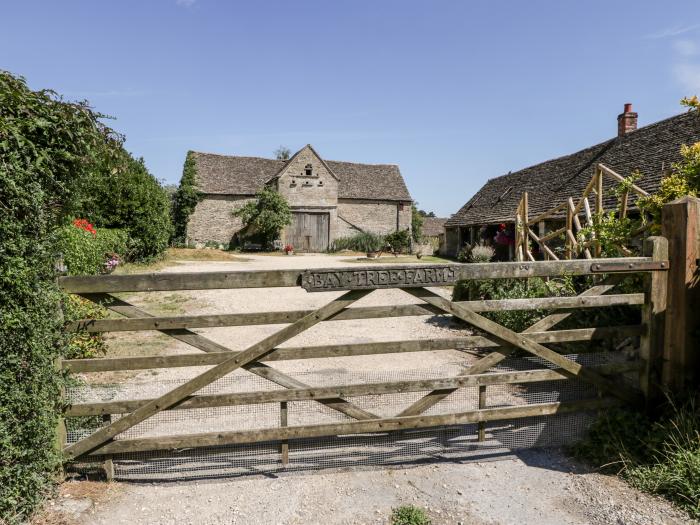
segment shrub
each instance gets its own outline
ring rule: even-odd
[[[65,351],[65,337],[61,334],[62,318],[58,307],[60,296],[54,282],[54,260],[56,252],[56,229],[68,217],[76,215],[86,197],[82,192],[83,184],[92,179],[99,170],[101,156],[112,132],[98,121],[100,116],[84,104],[64,103],[51,91],[31,91],[22,79],[0,70],[0,209],[0,375],[0,522],[17,523],[26,519],[50,487],[60,458],[54,446],[63,376],[55,371],[54,362]]]
[[[418,507],[409,505],[405,505],[393,509],[391,517],[391,525],[430,525],[431,521],[428,517],[424,510]]]
[[[333,240],[329,249],[330,252],[335,252],[343,250],[348,250],[360,252],[375,252],[381,250],[385,245],[384,239],[382,236],[368,232],[361,232],[357,234],[349,237],[343,237]]]
[[[167,247],[171,236],[172,228],[169,197],[158,181],[148,172],[142,159],[135,159],[119,145],[120,149],[116,149],[102,167],[106,174],[93,189],[97,195],[95,209],[84,209],[82,215],[91,217],[98,227],[124,229],[129,237],[127,259],[131,261],[147,261],[161,256]]]
[[[127,252],[128,236],[124,230],[102,228],[92,231],[77,227],[75,223],[61,228],[58,233],[58,248],[63,255],[63,259],[70,275],[96,275],[104,272],[109,253],[123,255]]]
[[[63,354],[64,358],[71,359],[92,358],[105,354],[107,347],[102,334],[98,333],[90,333],[86,331],[78,331],[68,335],[68,339],[67,346]],[[107,312],[105,308],[79,296],[68,294],[64,294],[62,302],[65,324],[83,319],[101,319],[107,317]]]
[[[283,228],[291,223],[292,216],[290,207],[283,195],[267,186],[257,193],[255,201],[250,201],[232,213],[241,218],[244,225],[242,232],[243,238],[257,238],[265,244],[270,244],[279,237]]]
[[[493,247],[487,246],[476,245],[471,248],[468,258],[468,262],[477,263],[481,263],[490,262],[495,255],[495,251]]]
[[[182,177],[179,185],[173,197],[172,208],[172,216],[174,228],[172,241],[174,244],[185,243],[187,226],[190,217],[201,197],[196,188],[196,165],[193,151],[189,151],[185,160]]]
[[[655,421],[640,413],[629,409],[610,410],[603,412],[589,430],[586,438],[572,449],[577,456],[609,472],[617,473],[641,490],[666,497],[685,510],[695,519],[700,518],[700,414],[697,393],[684,403],[669,402],[659,419]]]
[[[529,279],[462,280],[455,283],[453,290],[453,300],[457,301],[470,300],[489,300],[523,298],[531,298],[575,295],[573,281],[567,278],[546,280],[539,278],[531,278]],[[548,313],[544,310],[524,311],[520,310],[510,311],[500,311],[484,313],[484,316],[516,332],[520,332]]]
[[[406,252],[410,248],[411,242],[411,236],[408,230],[399,230],[389,234],[384,237],[384,244],[391,246],[392,250],[396,252]]]

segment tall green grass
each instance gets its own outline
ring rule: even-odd
[[[643,414],[626,409],[610,411],[601,416],[591,428],[586,439],[574,447],[574,453],[579,457],[595,465],[604,471],[618,474],[640,490],[665,497],[686,511],[695,519],[700,519],[700,417],[699,394],[695,393],[683,403],[669,400],[662,417],[653,421]]]
[[[362,232],[352,236],[337,238],[330,244],[329,252],[336,252],[344,250],[348,250],[360,252],[373,252],[381,250],[386,244],[383,236],[367,232]]]

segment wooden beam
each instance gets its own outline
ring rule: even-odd
[[[379,432],[383,433],[411,429],[462,425],[487,421],[493,421],[595,410],[616,406],[620,404],[618,400],[609,398],[595,398],[586,400],[535,404],[512,407],[493,408],[442,415],[385,418],[374,420],[263,429],[259,430],[218,432],[115,440],[93,451],[90,455],[117,454],[135,452],[203,447],[297,439],[304,438]]]
[[[559,261],[559,259],[549,247],[544,244],[541,240],[532,230],[528,228],[528,233],[542,248],[549,257],[555,261]],[[552,264],[552,261],[546,261],[546,264]]]
[[[297,321],[314,310],[291,311],[163,317],[144,317],[117,319],[85,319],[74,322],[67,326],[68,331],[86,331],[91,333],[104,332],[154,330],[171,330],[175,329],[278,324],[285,324]],[[509,310],[532,310],[558,308],[586,308],[626,304],[633,305],[643,304],[643,294],[621,294],[595,298],[558,297],[544,298],[493,300],[457,302],[478,312]],[[445,315],[442,311],[430,305],[415,305],[382,306],[346,309],[326,321],[374,318],[433,315]]]
[[[463,350],[475,348],[500,348],[502,344],[482,336],[469,336],[461,338],[455,338],[333,345],[279,348],[259,360],[263,362],[341,357],[443,350]],[[219,364],[238,352],[227,351],[223,352],[180,354],[161,356],[140,356],[134,357],[74,359],[62,361],[63,368],[74,373],[81,373],[198,366],[211,366]],[[630,337],[641,335],[645,328],[641,325],[622,325],[624,326],[602,327],[551,331],[531,332],[530,337],[539,343],[558,343]],[[567,311],[578,311],[577,307]]]
[[[625,178],[606,166],[599,163],[598,166],[599,170],[604,174],[619,182],[626,182]],[[646,197],[650,194],[638,186],[634,184],[630,184],[629,188],[640,196]]]
[[[292,286],[299,286],[302,273],[300,270],[277,270],[273,271],[239,272],[168,273],[127,275],[81,276],[60,277],[58,282],[64,291],[84,295],[130,291],[200,290],[205,289]],[[479,279],[559,276],[563,273],[574,275],[591,275],[590,265],[584,261],[573,261],[533,262],[524,266],[517,262],[457,264],[451,265],[431,265],[431,267],[448,267],[454,270],[455,279]],[[383,265],[368,267],[362,266],[332,269],[337,274],[346,272],[352,274],[365,271],[390,270],[405,270],[407,265]],[[641,262],[643,258],[616,258],[620,262]]]
[[[556,213],[562,210],[567,206],[566,202],[560,204],[554,208],[536,216],[535,218],[529,220],[528,225],[531,226],[545,219],[550,217]]]
[[[668,272],[655,272],[645,278],[645,290],[646,298],[643,310],[643,319],[645,326],[645,331],[640,340],[640,358],[644,360],[645,366],[640,371],[640,386],[646,398],[648,408],[656,407],[663,395],[661,378],[663,365],[664,337],[666,318]],[[656,260],[668,260],[668,240],[663,237],[650,237],[645,240],[644,250]]]
[[[139,423],[177,403],[189,395],[241,367],[255,361],[271,351],[280,344],[288,340],[348,306],[369,293],[367,290],[354,290],[344,294],[313,313],[269,336],[218,365],[206,371],[109,425],[98,430],[89,436],[67,447],[63,452],[68,459],[74,459],[92,450]]]
[[[546,381],[570,380],[570,375],[562,369],[541,369],[521,372],[503,372],[436,379],[340,385],[329,387],[319,387],[238,393],[195,395],[188,397],[167,410],[178,410],[271,403],[285,403],[290,401],[323,400],[358,396],[391,394],[409,392],[417,392],[441,389],[453,389],[491,385],[510,384],[522,384]],[[139,408],[153,399],[136,399],[104,402],[78,403],[70,406],[65,413],[67,417],[128,413]],[[622,362],[592,367],[597,371],[606,375],[621,374],[639,370],[642,365],[639,361]]]

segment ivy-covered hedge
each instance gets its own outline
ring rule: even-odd
[[[100,156],[112,132],[98,121],[99,117],[85,105],[65,103],[50,91],[31,91],[23,80],[0,70],[0,240],[0,392],[0,522],[19,523],[29,515],[49,488],[60,459],[54,447],[62,377],[54,370],[54,361],[65,351],[65,340],[61,332],[62,320],[59,304],[60,295],[54,283],[54,264],[58,226],[80,206],[80,185],[93,177],[99,166]]]
[[[196,189],[196,165],[193,151],[189,151],[186,157],[180,184],[173,197],[172,210],[172,218],[174,227],[173,236],[173,242],[176,244],[182,244],[186,242],[186,231],[189,218],[200,199],[200,195]]]
[[[102,116],[85,104],[65,102],[52,91],[31,91],[23,79],[0,70],[0,244],[0,523],[20,523],[28,517],[51,487],[61,460],[54,446],[63,376],[54,369],[57,358],[68,355],[91,355],[101,349],[90,341],[69,342],[62,330],[64,319],[60,308],[61,296],[55,284],[54,261],[60,251],[78,273],[95,273],[100,265],[99,252],[118,252],[123,248],[126,234],[126,252],[133,260],[158,256],[166,247],[170,234],[169,199],[157,180],[149,174],[142,161],[134,159],[123,147],[123,138],[101,123]],[[85,218],[97,226],[96,234],[105,244],[91,248],[60,229],[76,217]],[[125,233],[103,232],[100,228],[123,228]],[[69,308],[66,313],[84,317],[84,312]],[[61,242],[73,242],[74,251],[61,246]]]

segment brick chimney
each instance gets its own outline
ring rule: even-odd
[[[618,123],[618,137],[622,136],[629,132],[633,131],[637,129],[637,120],[638,114],[632,111],[632,104],[627,102],[624,106],[624,112],[617,117]]]

